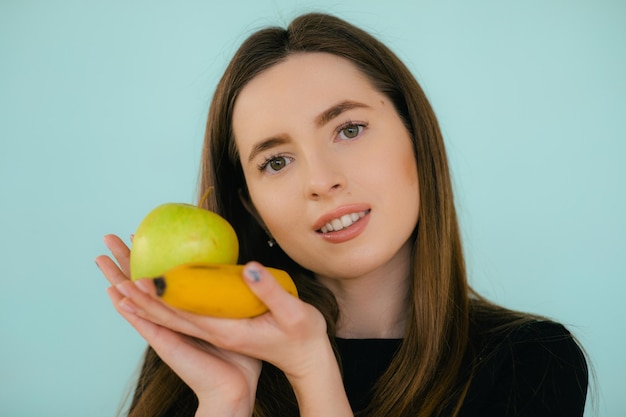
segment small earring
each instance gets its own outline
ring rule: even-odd
[[[276,242],[272,236],[267,242],[267,243],[270,248],[274,246],[275,244],[276,246]]]

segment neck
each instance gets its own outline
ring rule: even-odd
[[[337,329],[337,336],[343,338],[402,338],[404,334],[409,292],[410,260],[410,246],[406,245],[390,262],[367,274],[359,277],[347,279],[336,279],[324,277],[317,278],[332,291],[336,298],[340,309],[340,316]]]

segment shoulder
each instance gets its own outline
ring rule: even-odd
[[[557,395],[566,395],[571,397],[586,393],[587,386],[588,372],[585,356],[579,344],[573,336],[562,324],[550,321],[533,321],[523,325],[511,332],[501,347],[504,358],[508,359],[520,386],[527,386],[533,389],[540,387]]]
[[[506,326],[501,323],[494,327],[493,323],[487,320],[477,324],[475,349],[476,354],[472,363],[473,377],[468,394],[466,410],[480,410],[480,415],[519,416],[582,416],[586,397],[588,372],[584,353],[574,337],[562,324],[551,321],[530,318],[525,320],[515,320]]]
[[[571,333],[562,324],[551,321],[540,321],[534,320],[520,325],[513,329],[510,333],[503,341],[503,348],[508,349],[513,355],[513,359],[518,360],[541,360],[542,362],[559,363],[564,361],[569,363],[578,362],[585,362],[583,353],[579,345]]]

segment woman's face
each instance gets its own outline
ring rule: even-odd
[[[303,53],[293,55],[252,79],[242,90],[235,104],[233,119],[233,130],[251,200],[266,227],[284,251],[299,264],[321,276],[332,278],[349,278],[364,275],[408,255],[409,239],[418,221],[419,209],[419,194],[416,165],[410,136],[389,99],[374,88],[366,77],[348,60],[326,53]]]

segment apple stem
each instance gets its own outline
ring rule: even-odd
[[[199,202],[199,206],[202,207],[204,207],[207,200],[214,188],[213,186],[210,186],[204,193],[201,198]]]

